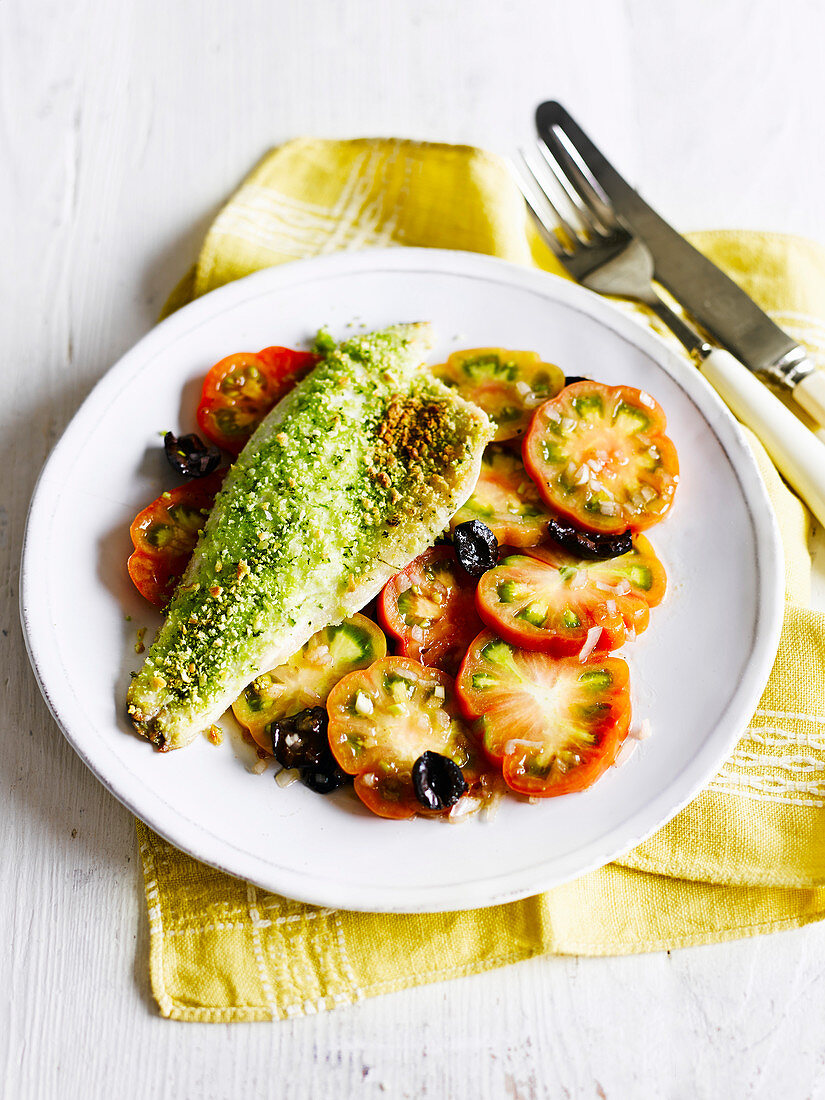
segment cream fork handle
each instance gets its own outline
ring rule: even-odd
[[[699,369],[737,418],[757,435],[783,476],[808,506],[820,523],[825,527],[825,446],[760,380],[729,353],[721,349],[713,349],[699,365]]]
[[[825,425],[825,372],[815,369],[795,385],[792,391],[793,397],[808,414],[820,425]]]

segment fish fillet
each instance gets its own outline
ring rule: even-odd
[[[256,676],[286,661],[316,630],[350,616],[379,592],[388,579],[429,546],[473,491],[492,426],[484,413],[436,380],[422,364],[431,344],[430,325],[402,325],[354,338],[331,348],[317,367],[268,414],[228,473],[165,620],[128,692],[127,711],[138,732],[163,750],[183,746],[210,726]]]

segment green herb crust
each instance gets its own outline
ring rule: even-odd
[[[346,618],[379,592],[385,582],[430,544],[472,492],[492,429],[486,415],[438,382],[421,364],[430,345],[429,325],[400,325],[325,348],[325,359],[266,417],[229,472],[160,631],[128,694],[128,712],[137,730],[162,750],[182,746],[217,719],[251,680],[286,660],[319,628]]]

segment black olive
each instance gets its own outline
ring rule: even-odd
[[[453,537],[455,550],[460,563],[467,573],[474,577],[479,577],[497,564],[498,552],[498,543],[492,531],[478,520],[471,520],[459,524],[454,528]]]
[[[630,552],[633,547],[631,531],[616,535],[581,531],[572,524],[553,518],[548,524],[548,531],[551,537],[570,553],[581,558],[596,560],[602,560],[617,557]]]
[[[300,779],[305,786],[316,793],[327,794],[339,789],[346,784],[351,781],[351,777],[340,768],[332,755],[331,751],[328,750],[318,765],[301,769]]]
[[[565,376],[565,386],[568,386],[578,382],[587,381],[591,380],[583,376],[578,376],[572,375],[570,376]]]
[[[426,751],[413,763],[412,780],[416,797],[420,804],[429,810],[438,811],[452,807],[466,792],[468,787],[460,768],[448,757],[433,751]]]
[[[273,722],[267,727],[271,737],[274,758],[286,769],[299,769],[301,782],[312,791],[323,794],[331,793],[352,780],[339,766],[329,747],[327,732],[328,716],[325,707],[315,706]]]
[[[271,737],[273,754],[278,763],[288,769],[318,767],[329,751],[327,735],[328,716],[325,708],[319,706],[306,709],[295,714],[273,722],[267,727]]]
[[[215,445],[208,446],[194,433],[177,437],[171,432],[167,432],[164,437],[164,448],[167,460],[172,468],[184,477],[195,478],[203,477],[214,471],[221,461],[221,452]]]

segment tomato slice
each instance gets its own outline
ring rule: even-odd
[[[479,348],[454,352],[445,363],[432,367],[433,373],[449,386],[458,388],[462,396],[482,408],[496,424],[495,440],[502,441],[522,435],[526,429],[536,406],[557,394],[564,385],[564,374],[557,366],[542,361],[538,353],[531,351],[512,351],[500,348]]]
[[[666,571],[648,539],[643,534],[633,534],[632,549],[627,553],[608,559],[583,558],[570,553],[551,540],[542,545],[528,548],[526,554],[559,569],[571,564],[585,572],[588,584],[593,584],[607,597],[613,599],[637,598],[643,600],[649,608],[659,606],[665,594],[667,585]]]
[[[610,387],[590,380],[574,383],[538,409],[523,442],[523,456],[526,467],[547,504],[587,530],[617,534],[629,529],[636,531],[645,529],[662,520],[671,506],[678,481],[679,464],[675,448],[664,432],[666,421],[663,410],[649,395],[630,386]]]
[[[170,559],[156,558],[140,552],[134,552],[128,560],[127,567],[131,580],[142,596],[155,606],[161,609],[167,605],[185,569],[187,559]]]
[[[400,654],[417,660],[427,667],[436,667],[454,675],[470,642],[482,626],[475,607],[475,581],[460,565],[452,546],[437,546],[427,550],[386,584],[379,599],[378,610],[380,623],[395,640]]]
[[[131,579],[142,595],[156,607],[163,607],[169,602],[188,562],[226,472],[224,469],[163,493],[136,516],[130,528],[134,551],[128,561],[127,566]]]
[[[555,659],[546,654],[518,648],[489,632],[484,632],[471,644],[455,685],[465,713],[476,720],[488,756],[502,767],[504,780],[511,789],[528,796],[549,797],[586,789],[612,764],[631,724],[628,664],[616,657],[589,658],[584,664],[573,658]]]
[[[535,545],[544,538],[551,514],[545,507],[537,488],[527,472],[520,456],[506,446],[492,443],[484,452],[479,478],[471,497],[451,520],[451,527],[469,520],[478,519],[491,529],[499,544],[520,547]]]
[[[452,760],[460,769],[471,788],[481,778],[478,749],[461,716],[451,678],[438,669],[428,667],[406,657],[386,657],[373,663],[368,669],[348,674],[332,689],[326,703],[329,716],[328,737],[333,754],[343,770],[355,776],[354,788],[361,801],[381,818],[408,819],[417,814],[433,815],[417,800],[412,779],[413,764],[425,752],[435,752]]]
[[[477,595],[479,615],[488,627],[514,645],[543,651],[558,657],[580,653],[593,628],[600,630],[593,650],[605,653],[619,647],[626,639],[625,623],[614,602],[611,614],[604,595],[588,582],[574,562],[557,568],[527,555],[511,555],[480,578]],[[648,606],[638,599],[635,604],[646,612]]]
[[[346,675],[355,670],[366,668],[376,660],[385,656],[387,649],[385,636],[379,627],[361,614],[356,614],[337,625],[328,626],[317,632],[287,661],[273,670],[256,678],[232,705],[235,717],[249,732],[257,744],[269,754],[273,750],[269,729],[270,724],[307,708],[324,704],[331,689]]]
[[[233,455],[238,455],[259,424],[284,395],[317,364],[320,356],[273,345],[257,353],[242,352],[225,358],[214,365],[207,374],[197,412],[198,423],[205,436]]]
[[[476,597],[479,613],[487,626],[512,644],[561,656],[576,654],[585,646],[594,627],[601,630],[590,650],[600,654],[617,648],[647,628],[650,608],[662,601],[666,586],[666,573],[647,539],[636,534],[631,551],[614,559],[600,560],[586,559],[572,554],[552,542],[525,550],[525,555],[510,555],[480,578]]]

